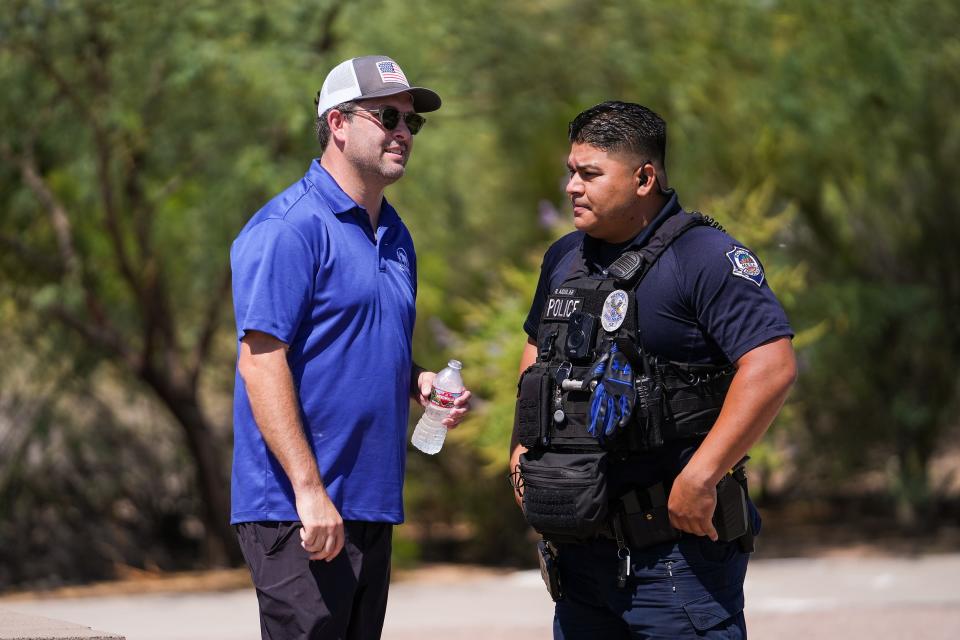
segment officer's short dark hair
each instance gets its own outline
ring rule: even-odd
[[[356,106],[356,102],[350,101],[335,105],[318,116],[316,120],[316,132],[322,153],[326,149],[330,136],[330,131],[327,119],[329,112],[334,109],[342,111],[346,111]],[[344,113],[347,120],[353,116],[349,113]],[[314,102],[316,107],[318,98],[315,98]]]
[[[588,144],[608,152],[628,152],[654,164],[660,172],[665,172],[666,136],[666,123],[657,113],[639,104],[616,101],[607,101],[594,106],[580,113],[569,123],[568,136],[571,143]]]

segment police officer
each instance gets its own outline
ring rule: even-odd
[[[532,498],[533,473],[561,447],[565,430],[575,431],[579,405],[583,432],[606,451],[604,464],[583,473],[606,486],[607,514],[591,536],[581,540],[554,536],[560,590],[554,617],[554,638],[745,638],[743,584],[750,545],[743,542],[759,529],[759,516],[747,499],[750,532],[738,540],[721,540],[714,520],[718,484],[764,433],[782,405],[796,374],[791,328],[755,254],[708,219],[683,211],[665,173],[666,124],[656,113],[638,104],[606,101],[579,114],[569,125],[568,184],[576,230],[554,243],[545,254],[536,293],[524,328],[529,337],[521,359],[522,389],[541,365],[547,390],[540,400],[518,401],[518,421],[511,444],[511,471],[526,471],[516,499],[538,531],[575,509],[580,497],[545,490]],[[641,548],[612,521],[617,497],[643,494],[648,519],[657,513],[657,491],[662,491],[666,539]],[[589,366],[571,367],[579,354]],[[532,419],[535,437],[523,439]],[[602,292],[591,310],[592,289]],[[544,477],[569,477],[569,469]],[[577,353],[581,343],[590,346],[590,353]]]

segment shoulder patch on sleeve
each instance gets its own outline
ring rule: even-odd
[[[754,282],[758,287],[762,285],[764,278],[764,273],[759,261],[750,251],[743,247],[735,246],[725,254],[733,266],[732,273],[735,276],[740,277]]]

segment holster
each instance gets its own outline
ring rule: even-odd
[[[541,576],[546,586],[551,599],[555,602],[559,601],[563,596],[559,573],[558,552],[556,548],[549,542],[541,539],[538,543],[538,554]]]
[[[633,489],[620,497],[617,503],[614,516],[619,518],[624,535],[631,548],[639,549],[659,543],[679,540],[681,533],[670,524],[665,487],[661,482],[650,487]],[[751,553],[754,549],[754,533],[749,520],[747,481],[742,461],[729,473],[725,475],[717,485],[717,503],[712,522],[717,531],[719,540],[726,542],[737,541],[742,552]]]
[[[753,539],[754,535],[749,518],[747,480],[743,462],[736,466],[732,472],[725,475],[717,485],[717,506],[713,519],[713,524],[718,533],[719,541],[738,541],[742,551],[749,553],[754,550]]]

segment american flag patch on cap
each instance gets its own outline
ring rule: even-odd
[[[387,60],[378,62],[376,66],[382,81],[385,83],[399,83],[408,86],[410,86],[404,74],[398,65],[394,61]]]

